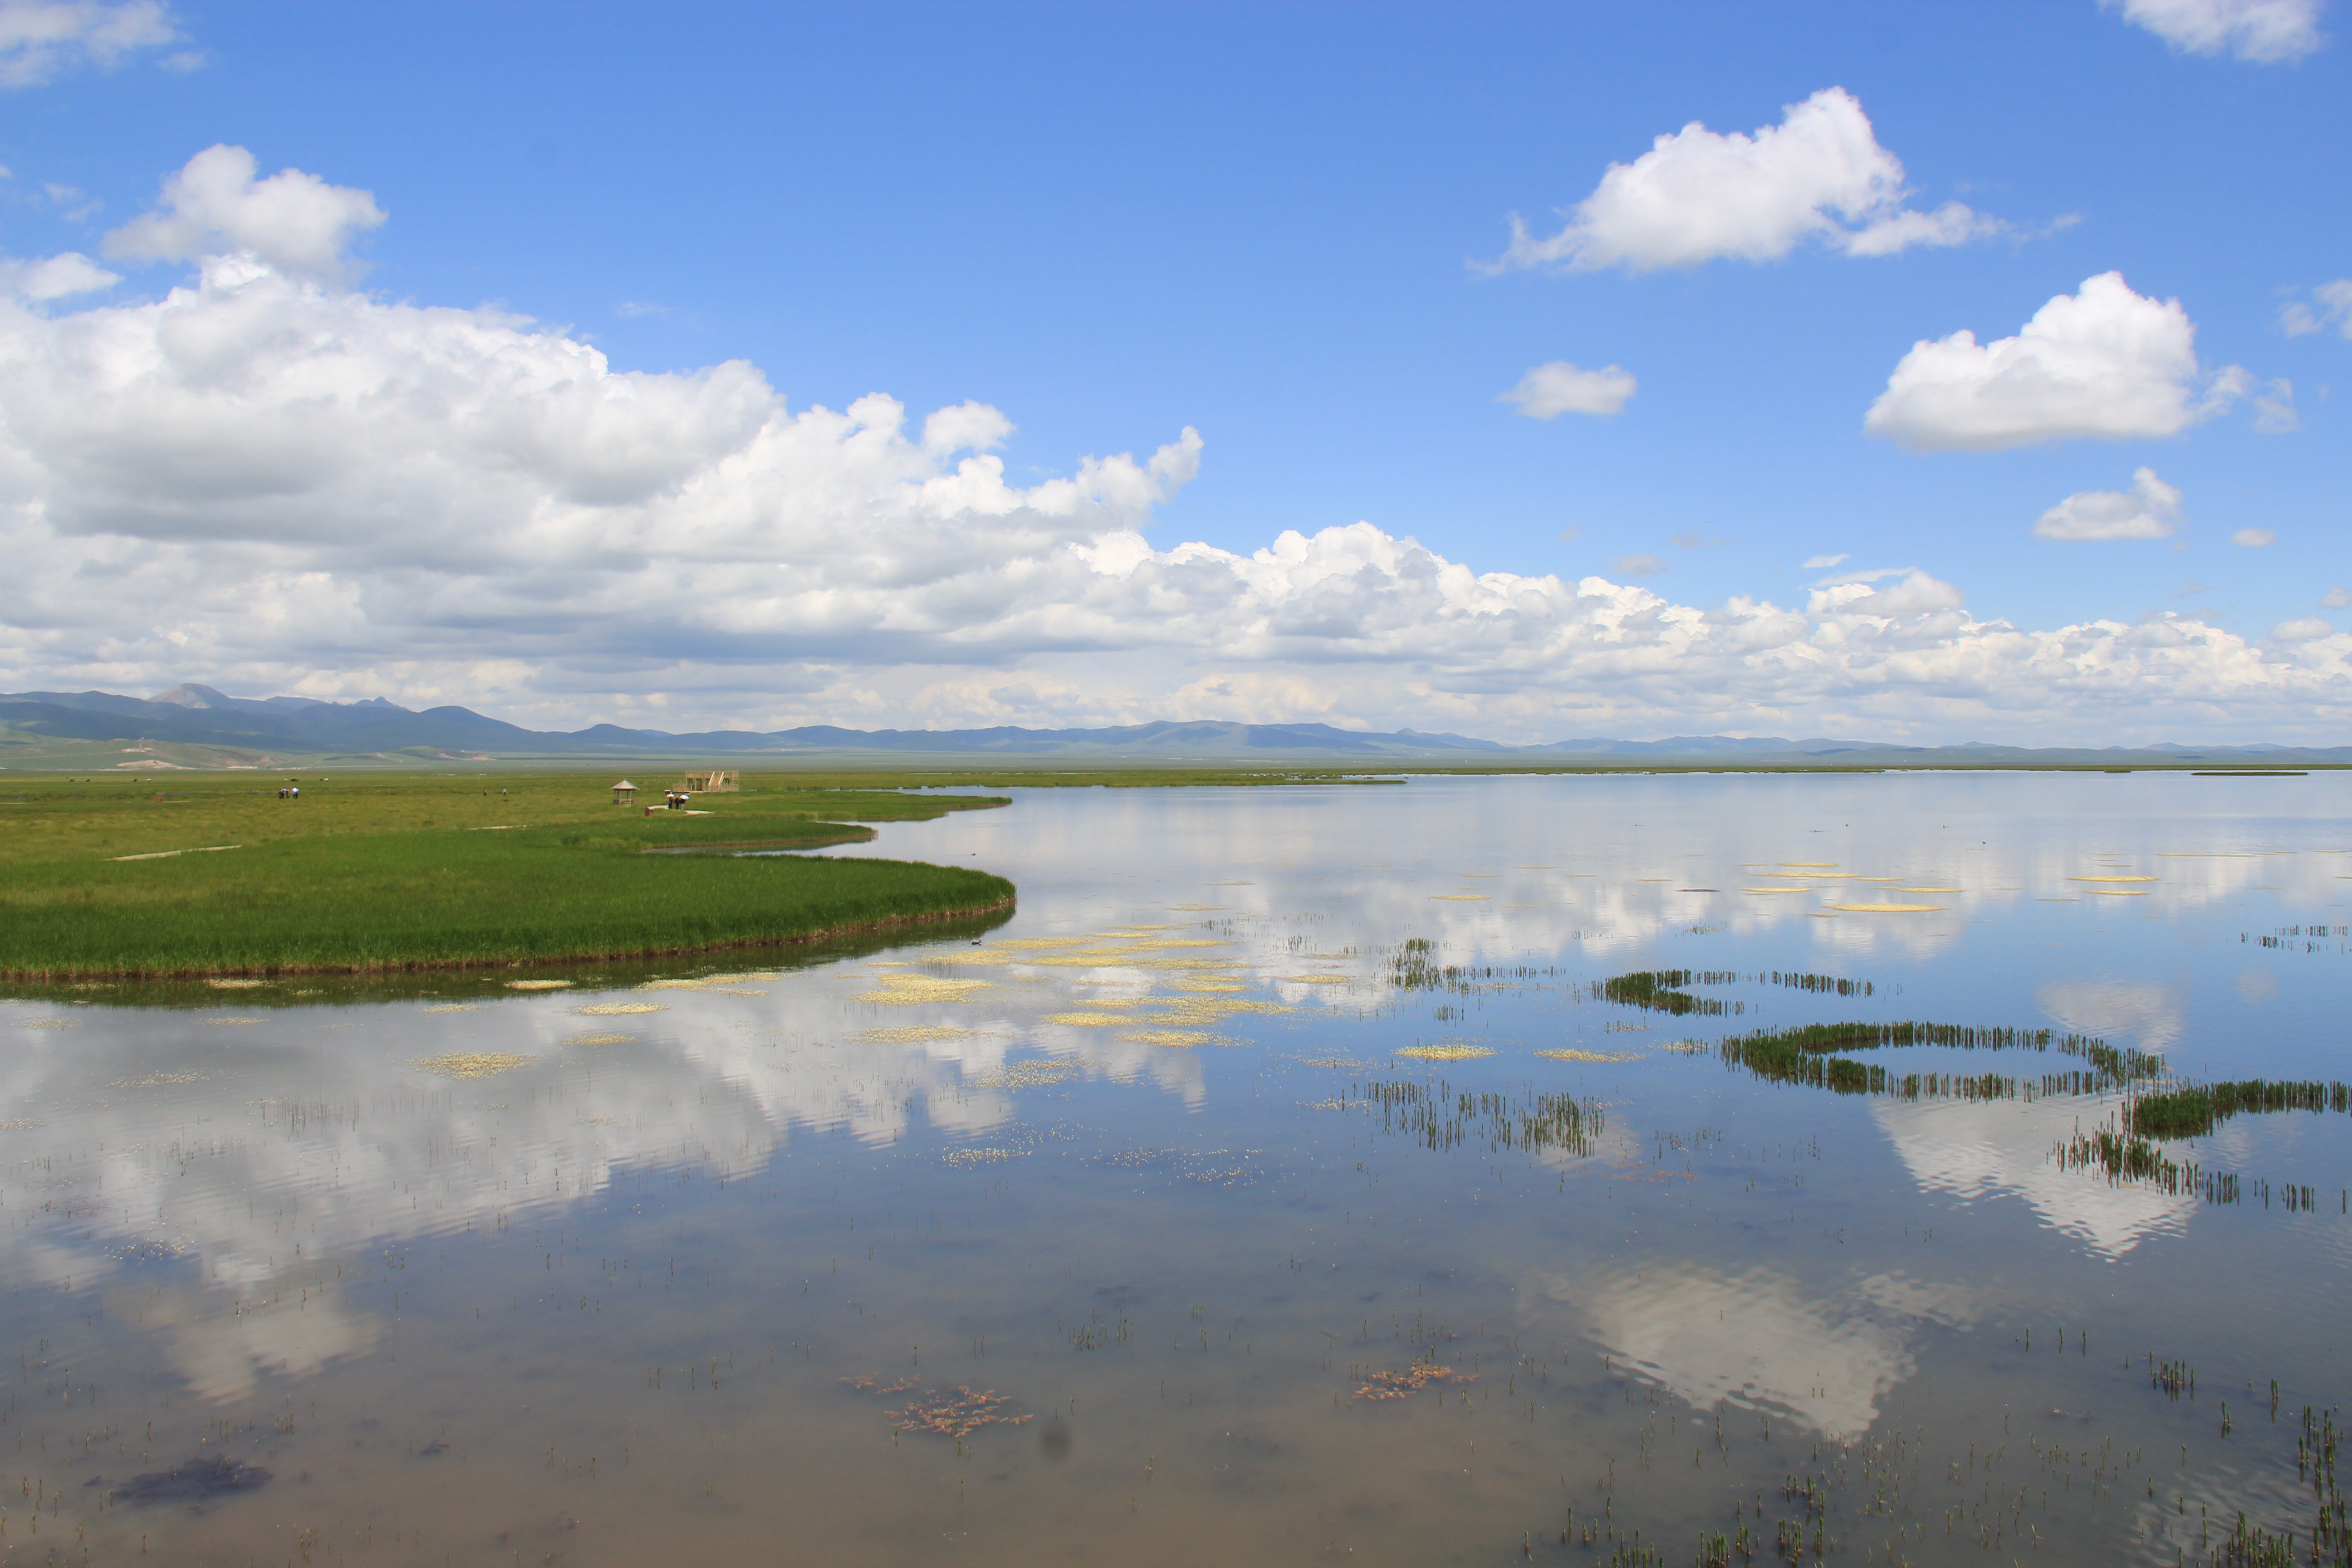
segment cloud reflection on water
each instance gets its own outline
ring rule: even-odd
[[[1967,1294],[1957,1288],[1878,1274],[1835,1296],[1811,1295],[1800,1281],[1764,1266],[1727,1274],[1696,1264],[1653,1261],[1591,1285],[1552,1273],[1531,1276],[1522,1286],[1522,1317],[1529,1315],[1531,1300],[1566,1304],[1584,1316],[1587,1334],[1622,1364],[1701,1410],[1722,1405],[1772,1414],[1825,1436],[1842,1439],[1859,1436],[1877,1420],[1884,1396],[1916,1367],[1908,1343],[1922,1323],[1965,1327],[1977,1314]]]

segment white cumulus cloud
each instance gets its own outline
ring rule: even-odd
[[[2243,548],[2255,549],[2265,548],[2276,542],[2276,531],[2267,528],[2249,527],[2235,531],[2231,536],[2231,543]]]
[[[2273,627],[2272,636],[2277,641],[2301,643],[2330,637],[2336,631],[2333,624],[2326,618],[2314,616],[2291,619]]]
[[[1636,377],[1613,363],[1599,371],[1583,370],[1566,361],[1554,361],[1531,368],[1513,389],[1498,395],[1496,401],[1512,404],[1526,416],[1547,421],[1565,412],[1613,417],[1637,390]]]
[[[2331,331],[2352,339],[2352,278],[2323,283],[2311,290],[2317,306],[2300,300],[2292,300],[2281,309],[2281,325],[2288,336],[2300,336]]]
[[[579,338],[508,314],[382,300],[246,256],[213,259],[162,297],[64,309],[0,300],[0,689],[156,690],[191,678],[235,690],[469,704],[530,724],[571,728],[600,719],[657,725],[1105,723],[1181,717],[1469,731],[1505,740],[1721,730],[1936,738],[2338,734],[2352,717],[2352,636],[2259,645],[2181,614],[2032,630],[1971,615],[1960,586],[1914,568],[1850,574],[1787,606],[1756,595],[1684,605],[1624,579],[1655,561],[1579,579],[1462,563],[1370,523],[1279,532],[1255,551],[1154,540],[1155,511],[1196,474],[1204,443],[1188,428],[1150,453],[1088,458],[1025,485],[1007,477],[1004,414],[968,403],[918,416],[880,393],[835,407],[788,401],[757,367],[736,360],[689,373],[623,372]]]
[[[0,290],[29,301],[46,301],[103,289],[120,281],[119,276],[98,266],[80,253],[68,252],[38,260],[26,262],[0,258]]]
[[[2325,40],[2317,26],[2323,0],[2101,0],[2103,8],[2120,10],[2126,19],[2155,34],[2177,49],[2208,55],[2229,53],[2242,59],[2269,63],[2297,59],[2317,49]]]
[[[358,234],[382,225],[386,216],[366,191],[331,185],[318,177],[291,168],[257,181],[257,160],[246,148],[222,144],[202,151],[163,185],[163,207],[107,234],[103,248],[109,257],[149,260],[184,260],[230,254],[250,255],[277,271],[330,279],[342,275],[347,266],[346,248]]]
[[[1496,268],[1558,266],[1581,270],[1620,267],[1635,273],[1722,259],[1773,260],[1810,239],[1858,257],[1892,254],[1915,246],[1954,246],[2000,232],[2004,226],[1954,202],[1927,213],[1908,208],[1905,171],[1897,157],[1880,145],[1859,101],[1841,88],[1829,88],[1785,110],[1782,123],[1748,133],[1717,133],[1696,121],[1655,140],[1653,149],[1629,164],[1612,164],[1558,234],[1538,239],[1513,215],[1511,244]]]
[[[2146,540],[2168,537],[2178,530],[2180,490],[2162,481],[2148,467],[2137,468],[2128,492],[2092,490],[2073,494],[2042,514],[2032,530],[2039,538],[2063,541]]]
[[[2335,608],[2352,607],[2352,590],[2342,586],[2330,588],[2322,597],[2320,602],[2325,607]]]
[[[79,65],[110,69],[134,54],[166,47],[183,37],[169,6],[160,0],[0,0],[0,87],[35,86]]]
[[[2248,391],[2252,379],[2234,366],[2207,379],[2200,396],[2194,326],[2179,301],[2139,296],[2114,271],[2085,279],[2076,294],[2054,296],[2013,336],[1980,344],[1969,330],[1916,343],[1899,363],[1864,418],[1865,429],[1916,450],[1991,450],[2074,438],[2123,439],[2171,437]]]

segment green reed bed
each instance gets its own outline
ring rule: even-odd
[[[550,780],[508,776],[503,795],[444,778],[305,786],[302,801],[282,802],[243,780],[125,792],[119,782],[22,790],[0,850],[0,976],[17,981],[383,971],[607,959],[787,942],[1009,908],[1012,885],[978,870],[896,861],[731,854],[742,847],[807,848],[871,838],[871,830],[839,818],[919,818],[1001,802],[814,790],[697,798],[703,816],[612,805],[610,792],[577,776]]]
[[[1591,989],[1592,999],[1677,1016],[1718,1016],[1743,1009],[1740,1004],[1693,996],[1684,988],[1695,984],[1727,984],[1744,978],[1736,972],[1695,972],[1690,969],[1630,973],[1595,983]]]
[[[1694,996],[1687,988],[1747,984],[1766,984],[1813,994],[1853,997],[1874,995],[1874,983],[1811,973],[1711,971],[1679,969],[1629,973],[1593,983],[1589,993],[1593,1000],[1678,1016],[1721,1016],[1745,1012],[1745,1004]]]
[[[1517,1150],[1533,1153],[1557,1149],[1580,1157],[1589,1155],[1604,1125],[1604,1113],[1598,1100],[1530,1090],[1514,1096],[1490,1091],[1456,1091],[1443,1079],[1434,1083],[1411,1080],[1375,1080],[1352,1087],[1339,1103],[1379,1117],[1382,1132],[1402,1136],[1435,1151],[1482,1143],[1491,1152]]]
[[[2011,1099],[2025,1091],[2016,1079],[1996,1075],[1895,1074],[1878,1065],[1857,1062],[1833,1053],[1904,1047],[1930,1047],[1972,1050],[2054,1050],[2089,1061],[2093,1071],[2045,1075],[2035,1093],[2095,1093],[2155,1078],[2165,1070],[2161,1058],[2131,1047],[2115,1047],[2091,1036],[2004,1027],[1909,1021],[1814,1023],[1726,1037],[1717,1049],[1724,1062],[1773,1081],[1808,1084],[1841,1092],[1891,1093],[1905,1098]]]
[[[2252,1080],[2179,1085],[2137,1096],[2126,1109],[2126,1122],[2131,1131],[2147,1139],[2186,1139],[2210,1134],[2221,1121],[2243,1112],[2313,1111],[2352,1112],[2352,1086],[2340,1082]]]

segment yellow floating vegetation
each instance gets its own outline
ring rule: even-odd
[[[538,991],[568,988],[573,982],[559,979],[541,979],[511,981],[505,983],[506,988],[520,991]]]
[[[478,1004],[442,1004],[425,1007],[420,1010],[427,1014],[446,1014],[478,1010]]]
[[[893,1429],[904,1433],[926,1433],[951,1437],[960,1443],[976,1428],[992,1424],[1023,1425],[1034,1417],[1028,1414],[1010,1415],[998,1409],[1006,1400],[992,1392],[979,1393],[960,1385],[950,1394],[930,1394],[910,1402],[904,1411],[885,1413],[893,1418]]]
[[[653,1003],[606,1003],[583,1005],[573,1010],[579,1015],[597,1016],[639,1015],[667,1010],[667,1005]]]
[[[260,987],[272,983],[264,980],[246,978],[208,978],[205,984],[213,988],[226,990],[240,990]]]
[[[979,980],[953,979],[912,973],[884,976],[882,980],[884,990],[861,994],[853,1000],[888,1005],[913,1005],[961,1000],[974,990],[990,987],[992,983]]]
[[[1472,1060],[1493,1057],[1496,1053],[1493,1049],[1478,1046],[1454,1043],[1402,1047],[1394,1052],[1396,1056],[1417,1059],[1441,1061]]]
[[[994,945],[1002,949],[1020,951],[1086,946],[1099,941],[1099,936],[1044,936],[1003,939]]]
[[[1596,1052],[1572,1048],[1538,1049],[1533,1055],[1547,1059],[1587,1063],[1622,1063],[1640,1059],[1640,1053],[1616,1053]]]
[[[1447,901],[1485,901],[1490,899],[1491,895],[1481,893],[1467,894],[1431,895],[1432,900]]]
[[[1924,894],[1958,894],[1964,890],[1955,887],[1906,887],[1895,889],[1900,892]]]
[[[535,1059],[530,1056],[510,1053],[452,1053],[417,1060],[411,1064],[419,1069],[440,1076],[467,1079],[481,1079],[514,1070],[529,1064]]]
[[[1428,1387],[1450,1382],[1466,1383],[1475,1380],[1475,1374],[1456,1374],[1451,1368],[1426,1362],[1414,1362],[1408,1370],[1375,1373],[1369,1375],[1351,1396],[1351,1400],[1390,1400],[1402,1398]]]
[[[202,1024],[213,1026],[256,1026],[265,1023],[266,1019],[259,1017],[231,1016],[203,1018]]]
[[[1285,1004],[1253,998],[1187,995],[1149,999],[1160,1010],[1155,1016],[1157,1021],[1176,1022],[1211,1022],[1238,1014],[1258,1014],[1277,1015],[1293,1013],[1296,1009]]]
[[[590,1033],[569,1037],[561,1042],[566,1047],[588,1047],[626,1043],[632,1040],[635,1037],[619,1033]]]
[[[1917,912],[1937,912],[1942,906],[1911,903],[1875,902],[1872,903],[1842,903],[1830,906],[1832,910],[1844,912],[1878,913]]]
[[[1074,1026],[1105,1026],[1125,1025],[1134,1021],[1126,1014],[1095,1011],[1074,1011],[1047,1015],[1041,1021],[1049,1025]]]
[[[1118,1037],[1121,1040],[1174,1048],[1187,1048],[1214,1043],[1220,1037],[1202,1031],[1163,1029],[1147,1029],[1129,1032]]]
[[[707,978],[684,978],[658,979],[644,983],[637,989],[650,991],[677,990],[702,990],[711,983]]]
[[[69,1026],[68,1020],[59,1017],[50,1016],[31,1019],[23,1021],[20,1026],[26,1029],[40,1030],[60,1030]]]
[[[2093,888],[2088,890],[2092,896],[2113,896],[2117,897],[2138,896],[2148,896],[2149,890],[2142,889],[2104,888]]]
[[[1207,993],[1223,994],[1242,992],[1248,988],[1243,984],[1235,982],[1222,981],[1184,980],[1174,983],[1172,989],[1185,993]]]
[[[1835,868],[1839,863],[1830,862],[1778,862],[1780,866],[1812,868]]]
[[[1024,1155],[1025,1152],[997,1148],[974,1148],[951,1151],[943,1155],[943,1163],[954,1167],[965,1168],[1001,1162]]]
[[[1284,976],[1284,982],[1289,984],[1324,985],[1351,984],[1354,977],[1348,974],[1315,973]]]
[[[993,949],[967,949],[957,952],[941,953],[926,961],[934,964],[955,966],[1001,966],[1019,962],[1033,962],[1022,954]]]
[[[2159,880],[2158,877],[2144,875],[2097,875],[2094,876],[2072,876],[2065,879],[2089,883],[2153,883]]]
[[[975,1037],[975,1032],[967,1028],[941,1026],[910,1026],[871,1028],[850,1037],[858,1043],[916,1045],[961,1040]]]
[[[972,1087],[982,1089],[1017,1089],[1045,1087],[1062,1083],[1079,1076],[1079,1068],[1075,1064],[1056,1059],[1039,1058],[1002,1065],[994,1069],[976,1075],[966,1081]]]

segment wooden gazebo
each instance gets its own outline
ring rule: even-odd
[[[631,782],[625,778],[613,785],[614,796],[614,803],[617,805],[633,805],[637,787]]]

